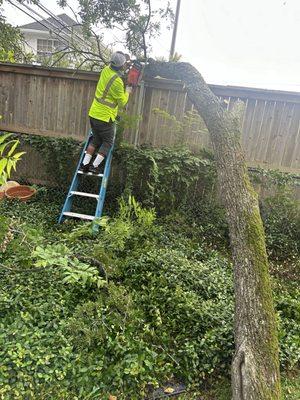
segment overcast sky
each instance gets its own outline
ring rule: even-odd
[[[177,39],[176,50],[182,56],[182,60],[190,62],[199,69],[206,81],[210,83],[256,87],[275,89],[300,91],[300,0],[182,0]],[[171,38],[171,32],[165,31],[160,38],[153,42],[153,49],[156,56],[168,56]],[[4,12],[10,22],[14,25],[20,25],[31,22],[30,18],[7,3],[4,7]],[[56,0],[42,0],[43,4],[57,14],[63,12],[56,4]],[[69,0],[69,3],[76,7],[76,0]],[[161,6],[164,0],[153,0]],[[172,0],[174,5],[177,0]],[[71,12],[65,11],[71,16]]]

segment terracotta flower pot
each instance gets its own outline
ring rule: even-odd
[[[7,189],[5,192],[5,196],[10,199],[18,199],[21,201],[28,201],[31,197],[35,195],[36,191],[37,190],[33,188],[25,185],[20,185],[18,186],[12,187]]]
[[[0,202],[5,196],[5,192],[4,191],[0,191]]]

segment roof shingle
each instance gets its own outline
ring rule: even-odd
[[[62,29],[62,25],[58,22],[53,17],[49,17],[49,18],[42,20],[41,21],[44,25],[39,22],[34,22],[20,26],[18,27],[22,30],[23,29],[30,29],[34,30],[47,31],[52,29],[56,29],[52,26],[55,25],[58,29]],[[78,23],[66,14],[61,14],[56,16],[63,21],[67,26],[71,26],[78,25]],[[49,26],[47,27],[50,27],[48,29],[43,25]]]

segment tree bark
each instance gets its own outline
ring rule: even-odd
[[[233,400],[279,400],[281,396],[279,365],[277,327],[271,287],[263,224],[260,215],[257,196],[250,183],[244,153],[240,144],[241,132],[240,121],[225,109],[224,105],[211,91],[198,71],[188,63],[159,63],[155,62],[147,66],[145,70],[146,75],[178,79],[185,83],[188,95],[206,124],[210,134],[216,161],[220,191],[223,204],[226,211],[230,234],[234,265],[235,308],[235,353],[232,364],[232,386]]]

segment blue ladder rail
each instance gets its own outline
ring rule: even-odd
[[[80,166],[82,162],[88,145],[91,138],[92,134],[91,130],[88,131],[87,139],[84,146],[78,163],[67,195],[59,218],[57,223],[61,223],[68,217],[78,218],[80,219],[93,221],[94,220],[101,217],[102,215],[105,199],[108,180],[110,174],[112,157],[114,147],[114,143],[116,134],[116,123],[114,126],[114,139],[113,143],[105,160],[105,165],[103,174],[96,175],[91,173],[85,173],[79,170]],[[75,213],[71,211],[73,202],[74,196],[80,196],[90,198],[94,198],[97,200],[97,204],[94,215],[89,215],[85,214]],[[79,175],[84,175],[95,176],[103,179],[102,180],[98,194],[88,193],[77,191],[79,182]],[[93,232],[96,232],[100,226],[97,224],[93,224]]]

